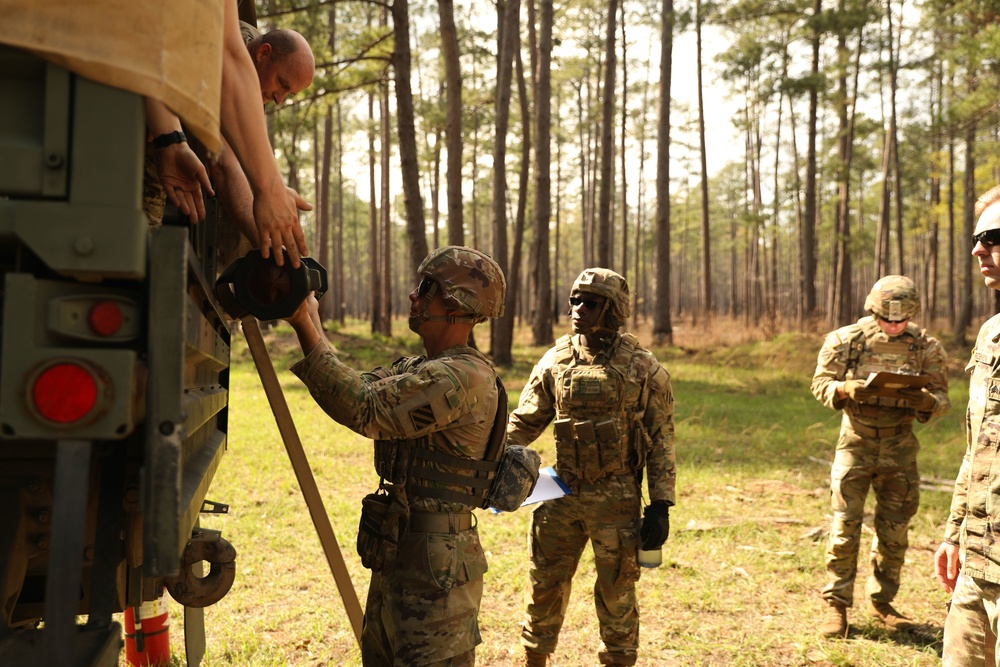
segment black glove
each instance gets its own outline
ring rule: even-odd
[[[653,501],[653,502],[643,510],[644,518],[640,530],[640,538],[643,551],[659,549],[669,536],[669,504],[663,500]]]

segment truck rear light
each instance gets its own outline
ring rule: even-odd
[[[60,424],[72,424],[85,418],[93,411],[98,400],[98,380],[92,372],[82,364],[70,361],[65,361],[50,365],[42,370],[36,377],[32,386],[30,398],[35,409],[42,418]]]
[[[121,307],[116,301],[108,300],[103,300],[94,304],[88,312],[87,321],[91,331],[100,336],[112,336],[117,333],[121,328],[124,320],[124,316]]]

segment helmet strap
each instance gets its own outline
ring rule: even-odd
[[[409,327],[411,331],[417,332],[420,326],[425,322],[447,322],[452,324],[468,322],[473,324],[477,323],[474,315],[431,315],[427,307],[439,288],[438,283],[433,280],[431,286],[421,298],[421,311],[415,316],[409,318]]]

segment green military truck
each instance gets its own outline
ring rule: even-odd
[[[200,225],[168,224],[150,230],[142,210],[145,132],[142,96],[87,80],[29,53],[0,46],[0,220],[0,665],[117,666],[123,633],[113,614],[159,597],[164,585],[185,605],[189,664],[198,664],[205,646],[199,611],[226,593],[233,577],[235,552],[218,533],[199,529],[199,513],[226,509],[205,499],[226,448],[230,347],[228,323],[213,296],[216,251],[213,215]],[[210,562],[213,571],[204,579],[192,577],[192,563]]]

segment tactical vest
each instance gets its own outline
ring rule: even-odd
[[[431,449],[429,436],[408,440],[375,440],[375,468],[380,477],[380,488],[391,488],[396,494],[405,489],[405,495],[411,501],[418,498],[428,498],[485,508],[486,499],[494,479],[506,440],[507,394],[498,376],[495,382],[498,390],[497,410],[483,461],[471,459]],[[467,490],[457,491],[456,486]]]
[[[897,373],[920,373],[923,368],[927,339],[922,329],[910,321],[903,332],[893,340],[871,340],[877,337],[881,338],[885,336],[874,317],[861,318],[857,325],[858,332],[849,339],[847,368],[845,379],[865,379],[872,373],[885,371]],[[875,396],[859,406],[861,416],[875,416],[866,414],[874,407],[908,408],[907,400],[881,397]]]
[[[564,336],[556,342],[553,368],[556,416],[554,430],[559,471],[588,482],[636,471],[644,465],[645,448],[636,446],[634,440],[640,414],[644,378],[636,378],[630,372],[632,358],[638,347],[638,340],[631,334],[622,334],[610,362],[599,364],[585,364],[581,362],[570,336]]]

